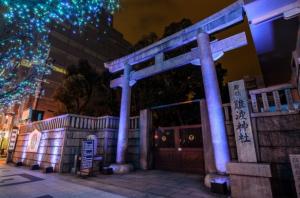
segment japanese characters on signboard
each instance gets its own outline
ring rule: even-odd
[[[245,84],[243,80],[231,82],[229,84],[229,88],[231,104],[233,121],[236,141],[239,161],[244,162],[256,162],[257,160],[253,135],[250,116],[250,113],[248,105],[248,96],[245,88]]]
[[[81,160],[81,164],[80,168],[81,172],[83,170],[91,169],[93,165],[94,147],[94,141],[92,140],[86,140],[82,142]]]
[[[18,131],[18,129],[13,129],[11,132],[9,141],[9,145],[8,150],[10,151],[14,150],[16,143]]]

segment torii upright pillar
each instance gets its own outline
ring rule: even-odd
[[[209,121],[211,130],[212,141],[214,153],[216,169],[221,174],[226,174],[226,165],[230,160],[229,151],[224,119],[222,103],[215,66],[211,50],[210,40],[209,39],[209,34],[201,32],[203,33],[199,33],[197,39],[199,47],[201,68],[206,99],[207,104]]]
[[[110,167],[113,168],[114,173],[120,173],[118,174],[126,173],[133,169],[132,165],[128,164],[126,164],[126,159],[125,161],[128,144],[128,140],[129,120],[130,114],[131,94],[130,75],[131,69],[132,71],[132,66],[128,64],[126,64],[124,68],[124,73],[122,83],[122,92],[121,101],[120,116],[119,125],[118,136],[117,149],[116,160],[116,164],[111,165]]]

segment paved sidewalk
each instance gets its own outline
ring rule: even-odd
[[[99,175],[96,177],[91,177],[84,179],[78,177],[70,174],[45,174],[38,171],[32,171],[25,167],[17,168],[13,166],[0,163],[0,198],[86,198],[91,198],[95,197],[100,198],[119,198],[123,197],[142,198],[146,198],[151,197],[156,198],[160,197],[171,198],[205,198],[224,197],[212,193],[204,187],[201,181],[203,180],[200,176],[188,174],[175,173],[155,170],[151,171],[138,171],[125,175]]]
[[[91,177],[87,179],[83,179],[79,180],[74,176],[68,175],[61,176],[62,179],[77,183],[79,182],[81,185],[85,185],[109,192],[117,193],[123,196],[136,198],[153,197],[184,198],[206,198],[225,197],[212,193],[206,188],[202,185],[203,178],[197,175],[186,174],[155,170],[150,171],[138,171],[125,175],[99,175],[96,177]]]
[[[17,168],[10,166],[0,164],[0,198],[122,198],[124,197],[117,194],[111,193],[81,185],[59,179],[56,174],[45,174],[38,171],[31,171],[25,168]]]

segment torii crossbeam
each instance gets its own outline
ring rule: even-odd
[[[208,109],[208,113],[210,124],[216,166],[218,173],[226,173],[226,165],[230,160],[226,133],[221,98],[214,62],[223,56],[227,52],[238,48],[247,45],[247,38],[244,32],[230,37],[223,40],[210,42],[208,35],[225,29],[244,20],[243,1],[237,1],[237,2],[215,14],[183,30],[145,48],[126,56],[111,62],[105,63],[105,67],[112,73],[124,70],[123,76],[111,81],[111,88],[122,87],[122,92],[120,116],[116,162],[121,165],[125,163],[125,157],[128,141],[128,128],[130,108],[131,92],[131,87],[138,81],[151,76],[173,69],[186,65],[190,63],[201,66],[203,81]],[[176,48],[180,47],[197,39],[198,47],[193,49],[189,52],[167,60],[164,59],[164,53]],[[136,71],[132,71],[132,66],[148,60],[155,57],[155,64],[146,68]]]

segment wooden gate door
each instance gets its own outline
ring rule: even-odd
[[[159,127],[154,133],[155,166],[156,169],[175,171],[182,172],[198,173],[203,174],[205,173],[204,166],[203,146],[202,137],[201,125],[193,125],[191,126],[167,127]]]

